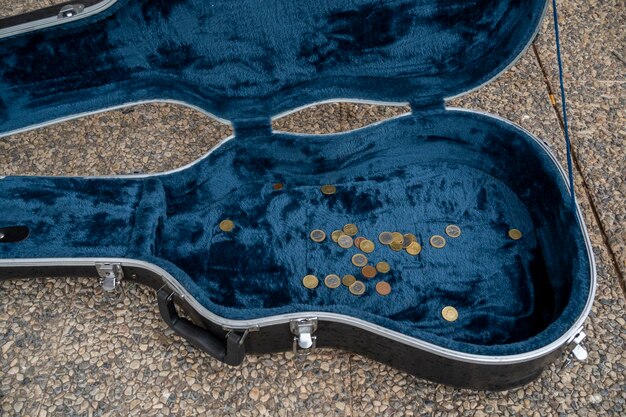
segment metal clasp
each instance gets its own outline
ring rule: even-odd
[[[290,331],[295,335],[293,339],[293,353],[299,356],[305,356],[311,354],[316,348],[316,337],[312,334],[317,330],[318,324],[318,318],[308,318],[306,319],[296,319],[290,321]]]
[[[588,357],[588,352],[581,342],[586,338],[586,334],[581,330],[575,337],[572,342],[575,345],[571,352],[571,353],[577,360],[581,361],[585,361]]]
[[[101,284],[104,291],[109,292],[113,292],[124,276],[122,267],[120,263],[96,263],[95,267],[101,279]]]
[[[582,343],[586,337],[586,335],[581,327],[578,332],[569,340],[569,345],[573,346],[566,358],[561,368],[562,369],[568,367],[571,363],[573,358],[579,361],[585,361],[588,357],[588,352]]]
[[[83,13],[85,8],[83,4],[71,4],[69,5],[63,6],[60,10],[57,16],[58,19],[64,19],[73,17],[79,14]]]

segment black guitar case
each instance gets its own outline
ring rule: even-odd
[[[0,177],[0,279],[60,276],[94,276],[109,291],[131,280],[155,288],[162,319],[195,346],[227,364],[239,365],[246,355],[292,349],[300,355],[322,346],[353,351],[435,381],[462,387],[503,389],[529,382],[561,354],[578,344],[595,292],[595,271],[589,239],[563,170],[545,143],[508,121],[483,113],[446,107],[446,100],[484,85],[509,67],[532,41],[546,9],[546,0],[266,0],[107,0],[57,8],[0,22],[0,134],[4,135],[116,107],[148,101],[176,101],[231,122],[235,134],[192,165],[161,174],[106,177]],[[412,113],[348,133],[328,135],[291,134],[272,131],[272,117],[313,103],[343,99],[410,104]]]

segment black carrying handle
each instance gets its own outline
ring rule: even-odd
[[[229,365],[237,366],[241,364],[245,357],[245,347],[241,336],[232,331],[228,333],[223,341],[213,335],[209,331],[194,324],[190,321],[179,316],[176,310],[174,299],[174,293],[163,288],[157,291],[158,304],[160,313],[163,319],[174,332],[187,340],[196,348]]]

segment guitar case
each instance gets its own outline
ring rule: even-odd
[[[93,177],[0,176],[0,280],[63,276],[92,276],[110,291],[131,280],[154,288],[163,321],[197,348],[230,365],[240,365],[246,355],[291,350],[301,355],[323,346],[355,352],[436,382],[475,389],[507,389],[537,378],[544,368],[573,349],[581,357],[582,325],[590,310],[595,290],[595,270],[589,239],[563,169],[545,143],[509,121],[485,113],[446,107],[446,100],[479,88],[506,70],[528,48],[544,16],[547,0],[267,0],[109,0],[61,6],[0,22],[0,134],[5,135],[93,113],[149,101],[180,102],[231,123],[235,133],[193,164],[160,174]],[[326,135],[291,134],[272,130],[272,117],[315,103],[342,99],[410,104],[411,113],[351,132]],[[334,241],[347,223],[356,225],[358,236],[374,245],[363,252],[345,237],[343,248]],[[391,270],[369,278],[351,261],[355,254],[364,254],[370,267],[385,261]],[[361,284],[331,288],[324,283],[331,274],[354,276]],[[381,244],[383,231],[415,235],[392,244]],[[414,239],[413,253],[405,249]]]

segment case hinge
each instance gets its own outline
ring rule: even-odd
[[[69,4],[71,5],[66,5],[61,8],[57,16],[58,19],[64,19],[73,17],[79,14],[83,13],[85,8],[83,4]]]
[[[123,279],[124,275],[122,267],[120,263],[96,263],[95,267],[101,279],[101,284],[104,291],[109,292],[114,291],[119,283]]]
[[[243,345],[247,337],[250,332],[256,332],[260,331],[260,327],[258,326],[254,326],[252,327],[246,328],[240,336],[239,345]],[[241,331],[240,330],[232,328],[225,326],[222,327],[223,330],[227,331],[227,333],[225,337],[228,338],[231,333],[235,333],[239,331]]]
[[[312,334],[317,330],[318,324],[318,318],[307,318],[305,319],[295,319],[290,321],[290,329],[293,335],[294,333],[293,344],[293,353],[300,356],[305,356],[310,354],[316,349],[316,337]]]

